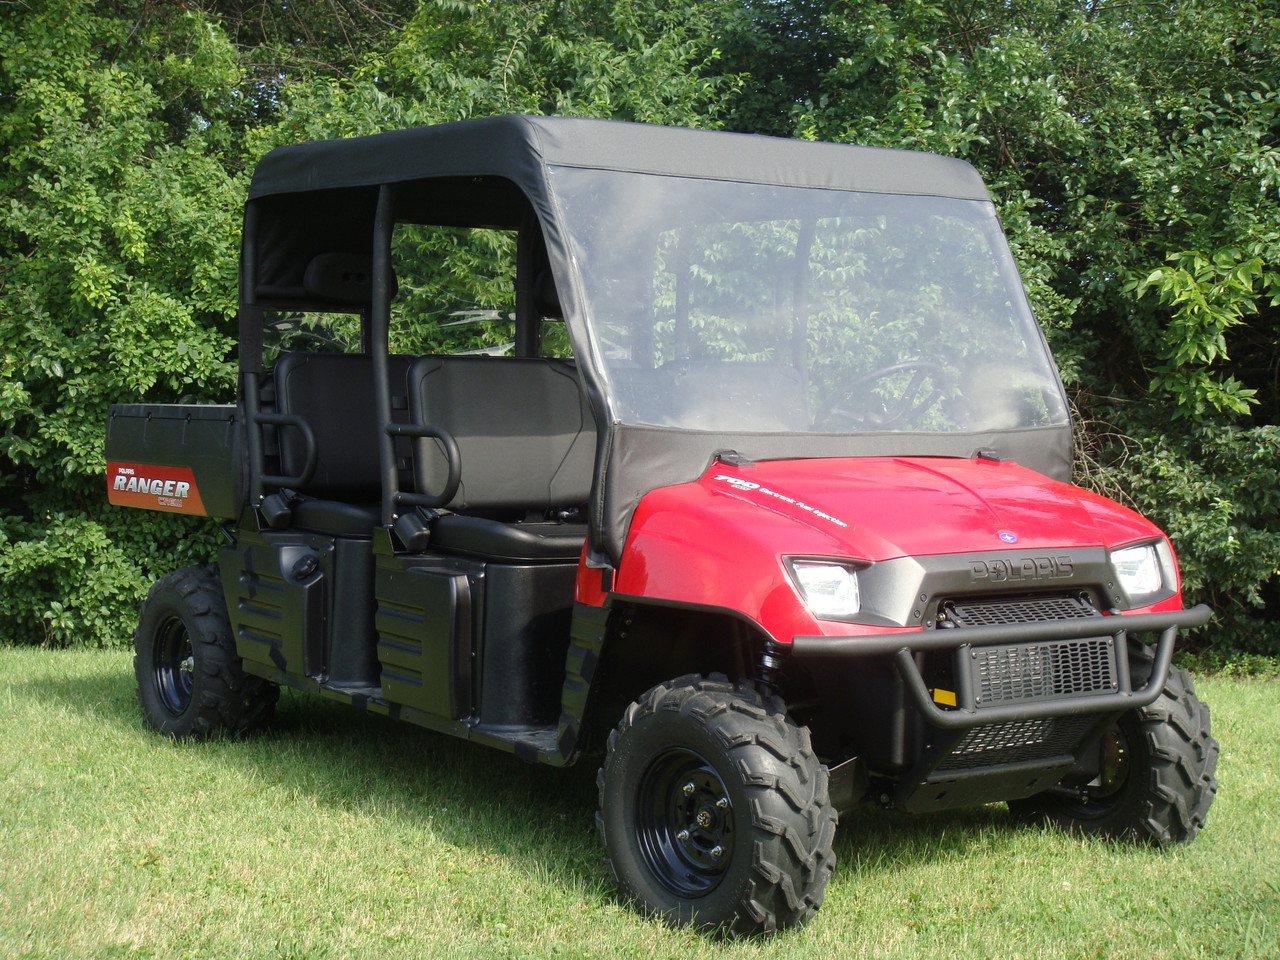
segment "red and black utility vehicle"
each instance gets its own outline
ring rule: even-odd
[[[281,683],[557,766],[601,755],[598,823],[624,898],[665,919],[746,934],[802,923],[819,907],[832,867],[837,814],[864,802],[921,812],[1004,800],[1019,814],[1079,831],[1173,843],[1197,834],[1217,787],[1209,715],[1171,659],[1177,629],[1206,623],[1208,608],[1182,609],[1174,551],[1160,530],[1130,510],[1068,484],[1073,434],[1061,383],[1026,299],[988,192],[970,165],[940,156],[580,119],[503,117],[275,149],[256,168],[245,211],[240,279],[240,390],[234,406],[116,405],[107,428],[108,489],[113,503],[226,518],[217,567],[180,569],[152,587],[135,637],[138,693],[148,724],[177,738],[247,730],[268,721]],[[493,252],[489,287],[507,300],[488,312],[426,302]],[[411,339],[433,309],[458,326],[483,322],[489,348],[458,354]]]

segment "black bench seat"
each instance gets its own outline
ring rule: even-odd
[[[432,549],[460,553],[483,558],[497,558],[514,561],[575,561],[579,558],[587,533],[587,525],[574,523],[506,523],[485,518],[458,514],[443,514],[432,522],[430,542]]]

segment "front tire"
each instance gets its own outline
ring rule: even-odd
[[[173,572],[153,584],[141,610],[135,638],[135,670],[138,699],[148,726],[177,738],[206,738],[221,732],[240,734],[263,726],[272,715],[278,695],[277,685],[245,673],[237,653],[218,574],[210,567],[186,567]]]
[[[1211,733],[1209,708],[1195,697],[1193,683],[1184,670],[1173,668],[1159,698],[1148,706],[1125,713],[1104,738],[1102,772],[1089,786],[1076,791],[1056,790],[1008,803],[1011,811],[1022,819],[1054,825],[1074,833],[1149,842],[1161,847],[1192,840],[1204,825],[1217,788],[1215,773],[1220,748]]]
[[[598,776],[600,806],[598,821],[609,858],[624,899],[673,924],[688,924],[740,937],[803,924],[819,907],[836,861],[832,852],[837,816],[829,800],[826,770],[812,752],[807,729],[792,723],[778,697],[763,697],[748,684],[690,676],[652,688],[629,708],[609,739],[607,756]]]

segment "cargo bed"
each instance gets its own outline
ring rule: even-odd
[[[179,513],[235,519],[244,501],[245,479],[240,447],[240,423],[236,405],[192,404],[117,404],[110,407],[106,435],[107,486],[109,501],[115,505]]]

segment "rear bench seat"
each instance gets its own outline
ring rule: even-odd
[[[368,537],[380,522],[381,485],[378,446],[379,426],[375,398],[372,359],[369,355],[298,352],[282,355],[275,367],[276,411],[303,417],[313,432],[317,449],[316,467],[310,480],[296,491],[304,496],[292,502],[292,526],[332,535]],[[404,384],[414,356],[393,355],[389,359],[393,420],[404,424],[410,419]],[[306,443],[298,429],[283,427],[278,430],[282,474],[296,475],[302,472],[306,457]],[[408,447],[403,452],[407,470]]]
[[[431,521],[428,541],[433,548],[483,557],[522,561],[577,559],[586,534],[586,524],[549,521],[556,512],[584,506],[590,495],[595,447],[595,427],[572,362],[555,359],[393,355],[390,359],[392,421],[442,426],[456,437],[461,457],[461,482],[447,512]],[[316,440],[316,465],[310,480],[295,491],[288,523],[297,528],[338,536],[368,537],[380,522],[381,481],[378,460],[378,426],[371,356],[350,354],[294,353],[282,355],[275,368],[276,411],[305,418]],[[433,440],[412,443],[412,474],[419,492],[441,489],[447,472],[443,451]],[[281,470],[285,474],[301,474],[307,453],[302,433],[293,427],[278,428]],[[396,440],[404,486],[408,485],[410,458],[408,441]]]

